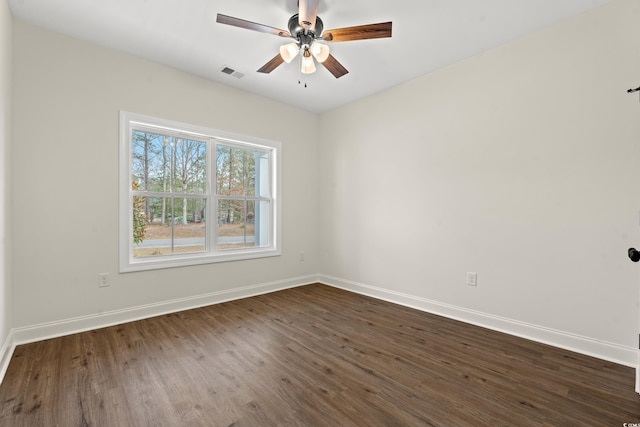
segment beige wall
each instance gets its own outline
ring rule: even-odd
[[[446,311],[453,307],[461,318],[478,318],[543,334],[557,330],[564,338],[587,337],[591,343],[613,343],[635,362],[638,330],[638,265],[628,262],[626,248],[640,245],[640,106],[637,95],[626,95],[626,89],[640,84],[640,14],[636,0],[620,0],[555,26],[321,116],[322,143],[322,272],[336,283],[418,305],[426,301]],[[466,272],[478,272],[478,287],[465,286]]]
[[[317,135],[317,116],[153,63],[15,21],[14,26],[15,72],[13,177],[14,189],[14,268],[15,326],[21,327],[85,316],[254,285],[291,279],[317,272],[318,200],[313,189],[317,188],[316,139],[296,135]],[[283,256],[273,258],[134,273],[118,274],[118,119],[119,109],[282,142],[283,159],[282,220]],[[107,288],[97,288],[97,273],[109,272],[112,285]],[[299,251],[305,251],[305,262],[299,261]],[[279,125],[283,118],[287,119],[287,129]]]
[[[6,0],[0,0],[0,346],[3,350],[12,327],[12,295],[10,267],[11,263],[10,213],[9,170],[10,163],[9,158],[9,150],[11,138],[11,104],[12,82],[12,18]]]

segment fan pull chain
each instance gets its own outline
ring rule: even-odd
[[[301,84],[302,74],[301,68],[302,62],[302,55],[299,55],[299,59],[298,74],[299,75],[298,79],[298,83],[299,85]],[[307,84],[308,83],[304,82],[304,88],[307,88]]]

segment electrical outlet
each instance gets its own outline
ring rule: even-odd
[[[98,286],[101,288],[110,286],[109,279],[109,273],[99,273],[98,276]]]
[[[467,272],[467,280],[466,284],[469,286],[477,286],[477,273],[473,272]]]
[[[304,261],[305,260],[305,256],[304,251],[300,251],[299,258],[300,261]]]

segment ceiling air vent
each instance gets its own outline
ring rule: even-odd
[[[244,75],[244,74],[238,71],[226,66],[224,66],[220,71],[225,74],[235,77],[239,79],[245,76]]]

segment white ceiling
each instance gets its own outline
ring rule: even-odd
[[[375,39],[330,44],[331,53],[351,72],[338,80],[320,65],[313,75],[301,76],[297,63],[283,64],[269,75],[255,71],[278,53],[278,49],[286,40],[273,35],[233,27],[216,23],[216,14],[220,13],[286,30],[289,17],[297,12],[297,0],[8,0],[13,17],[65,34],[123,51],[228,85],[316,113],[321,113],[472,56],[606,3],[612,0],[406,0],[402,1],[378,0],[320,0],[318,13],[327,29],[389,21],[393,21],[393,37],[389,39]],[[241,79],[219,72],[225,65],[245,74]],[[308,85],[298,84],[299,78]]]

